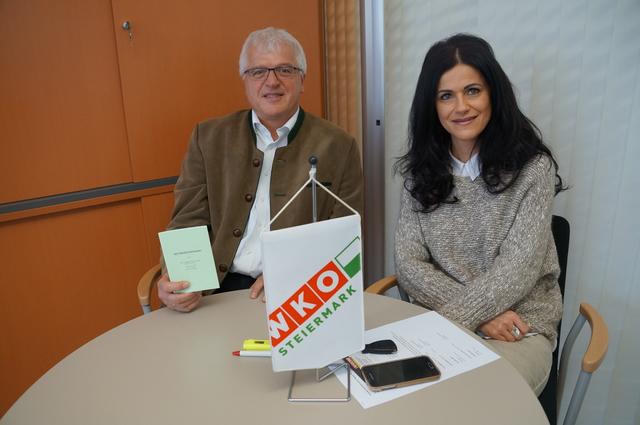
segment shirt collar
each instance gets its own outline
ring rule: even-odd
[[[478,153],[475,153],[467,162],[463,162],[454,157],[450,152],[451,159],[452,173],[457,176],[464,177],[469,177],[472,181],[476,179],[480,174],[481,165]]]
[[[268,130],[260,121],[255,111],[256,110],[252,110],[251,118],[254,131],[258,134],[259,133],[269,137],[264,137],[268,143],[276,143],[284,137],[288,135],[296,123],[300,112],[300,108],[298,107],[293,115],[279,128],[276,131],[278,135],[278,140],[274,141],[271,136]]]

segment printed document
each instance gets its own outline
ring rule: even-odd
[[[209,238],[207,226],[197,226],[187,228],[165,231],[158,234],[170,281],[187,281],[191,284],[187,289],[176,292],[193,292],[219,288],[219,284]]]
[[[357,353],[350,356],[361,367],[367,364],[379,363],[422,355],[428,355],[441,371],[441,377],[437,381],[377,392],[370,390],[366,383],[352,371],[351,393],[364,409],[395,399],[438,383],[496,360],[500,357],[468,334],[436,312],[428,312],[423,314],[366,331],[364,339],[367,343],[383,339],[392,339],[399,349],[395,354],[367,354]],[[346,371],[342,368],[335,374],[346,388]]]

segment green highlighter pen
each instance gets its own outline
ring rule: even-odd
[[[243,341],[242,350],[245,351],[266,351],[271,350],[271,346],[268,340],[247,339]]]

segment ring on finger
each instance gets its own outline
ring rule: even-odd
[[[511,332],[512,334],[515,338],[519,338],[521,336],[521,332],[520,332],[519,328],[514,325],[512,328]]]

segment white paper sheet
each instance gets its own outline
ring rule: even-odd
[[[496,360],[499,356],[436,312],[428,312],[423,314],[366,331],[364,339],[367,343],[382,339],[392,339],[399,349],[396,353],[389,355],[363,354],[359,353],[352,355],[361,365],[384,362],[421,355],[428,355],[436,364],[441,372],[441,378],[437,381],[378,392],[371,391],[366,384],[352,371],[352,383],[351,388],[352,396],[366,409],[392,400],[446,380]],[[342,368],[336,375],[342,384],[346,387],[346,372]]]

